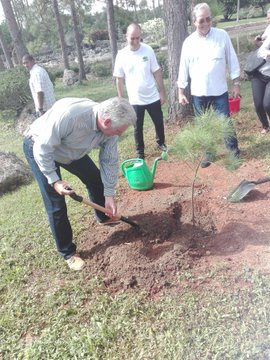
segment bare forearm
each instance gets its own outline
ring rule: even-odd
[[[165,89],[162,77],[161,68],[154,73],[153,74],[154,77],[157,84],[160,96],[160,101],[162,106],[165,103],[166,99]]]
[[[123,79],[121,78],[117,78],[116,80],[116,84],[117,92],[119,97],[123,97]]]
[[[161,69],[158,70],[154,73],[153,74],[157,84],[159,91],[159,92],[163,92],[165,95],[165,89],[162,77]]]
[[[44,101],[44,94],[43,92],[39,92],[37,93],[38,105],[38,109],[43,109]]]

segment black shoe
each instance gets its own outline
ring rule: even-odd
[[[239,159],[240,157],[240,151],[241,150],[237,149],[232,152],[232,153],[234,157]]]
[[[201,162],[201,168],[206,168],[210,166],[211,164],[211,157],[208,155],[207,154]]]
[[[167,146],[164,144],[160,144],[162,145],[158,145],[158,149],[165,152],[167,151]]]

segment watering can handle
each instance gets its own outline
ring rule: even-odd
[[[125,166],[127,163],[138,162],[136,163],[141,162],[142,159],[134,158],[131,159],[128,159],[123,162],[120,167],[122,173],[125,177],[125,170],[124,172]]]

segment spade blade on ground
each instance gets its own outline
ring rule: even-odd
[[[228,195],[227,199],[229,202],[233,202],[235,203],[240,201],[252,190],[256,187],[256,185],[262,184],[270,181],[270,177],[266,177],[257,181],[254,181],[242,180],[240,184]]]

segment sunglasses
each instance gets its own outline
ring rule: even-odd
[[[200,24],[209,23],[213,20],[212,19],[211,17],[205,17],[207,18],[202,18],[196,21]]]

